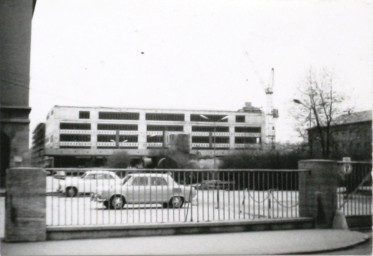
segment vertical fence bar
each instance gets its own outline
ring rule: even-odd
[[[290,189],[289,187],[290,195],[290,205],[293,206],[293,189],[294,189],[293,186],[293,177],[295,173],[293,172],[291,172],[290,175],[289,179],[289,183]],[[290,210],[290,217],[293,217],[293,207]]]
[[[208,171],[206,171],[206,182],[207,182],[206,186],[205,197],[205,201],[206,215],[207,221],[210,221],[210,216],[209,203],[210,199],[209,201],[210,185],[209,181],[210,179],[210,172]]]
[[[242,203],[243,215],[243,219],[247,218],[246,217],[245,210],[245,187],[246,189],[245,182],[245,174],[246,174],[245,172],[241,172],[241,182],[243,182],[242,192],[242,196],[243,200]]]
[[[217,169],[216,171],[217,177],[217,197],[216,195],[217,201],[217,207],[216,207],[218,211],[218,220],[220,220],[220,188],[221,186],[219,185],[223,184],[224,187],[224,183],[222,183],[221,182],[220,177],[220,173]]]
[[[231,210],[230,205],[231,191],[235,190],[234,189],[234,185],[232,180],[232,190],[229,190],[228,195],[228,220],[232,219],[231,218]],[[231,172],[227,172],[228,177],[228,181],[229,183],[231,182],[230,175],[231,177]]]
[[[238,216],[238,220],[242,219],[241,218],[241,195],[240,197],[241,188],[240,173],[239,171],[236,171],[235,174],[237,182],[237,197],[236,195],[238,209],[237,210]]]
[[[235,183],[233,192],[233,218],[235,221],[236,217],[236,196],[237,184],[236,173],[234,172],[232,172],[232,176],[234,180]]]
[[[197,206],[196,204],[197,214],[197,224],[199,221],[199,192],[196,188],[195,190],[197,194],[196,193],[196,198]],[[198,186],[199,182],[199,174],[201,173],[197,172],[196,173],[196,186]],[[192,201],[193,199],[191,198],[190,200]]]
[[[213,220],[215,220],[215,191],[217,188],[218,184],[216,180],[216,171],[215,168],[213,172],[211,172],[213,181],[214,183],[212,184],[214,184],[212,188],[212,210]]]
[[[261,203],[262,209],[262,217],[265,216],[265,195],[264,182],[263,184],[264,180],[264,171],[261,171],[260,174],[260,183],[259,183],[261,187],[260,188],[262,191],[262,205]],[[260,198],[259,201],[260,203]]]
[[[253,216],[254,220],[256,216],[256,209],[255,205],[256,207],[255,199],[256,183],[256,172],[253,172],[253,195],[251,199],[252,199],[253,203]]]
[[[286,203],[285,205],[289,205],[288,202],[288,198],[289,188],[287,182],[286,183],[288,176],[288,172],[286,172],[284,173],[285,177],[284,185],[286,185],[285,189]],[[288,217],[288,215],[289,207],[286,207],[286,217]]]
[[[129,220],[128,208],[129,202],[128,188],[128,184],[125,184],[124,181],[128,181],[129,178],[126,176],[129,175],[129,172],[125,171],[121,173],[123,174],[122,175],[120,183],[123,191],[123,193],[125,197],[126,203],[124,207],[124,211],[125,219],[124,223],[127,224],[128,224]]]
[[[252,172],[248,172],[247,175],[247,184],[248,184],[247,188],[247,192],[248,204],[247,202],[248,208],[248,217],[250,220],[251,215],[250,210],[251,201],[250,196],[251,184],[251,180]]]
[[[58,192],[57,197],[57,225],[60,225],[61,220],[60,217],[61,217],[60,210],[61,210],[60,208],[61,198],[63,194],[62,186],[62,182],[60,181],[59,180],[59,185],[61,185],[61,190],[62,191]],[[53,206],[52,211],[54,207],[55,206]],[[66,180],[66,175],[65,178]]]
[[[181,180],[180,182],[181,177],[181,173],[179,171],[178,173],[178,184],[181,185]],[[180,208],[178,212],[179,216],[179,222],[181,219],[180,215],[181,216]]]

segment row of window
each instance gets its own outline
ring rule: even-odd
[[[89,123],[60,123],[60,129],[77,130],[90,130],[91,128],[91,124]]]
[[[98,124],[97,129],[100,130],[115,130],[134,131],[138,130],[138,125],[126,124]],[[229,126],[217,126],[213,127],[207,126],[192,126],[192,132],[229,132]],[[147,125],[147,131],[183,131],[185,127],[174,125]],[[87,123],[60,123],[60,129],[79,130],[91,130],[91,124]],[[261,133],[261,127],[235,127],[235,132],[244,132]]]
[[[118,142],[138,142],[138,136],[124,135],[120,135],[119,138]],[[116,140],[116,136],[114,135],[98,135],[97,137],[97,141],[100,142],[112,142]]]
[[[213,142],[220,143],[229,143],[229,137],[217,137],[219,136],[214,137],[198,136],[193,136],[192,139],[192,143],[215,143]]]
[[[99,112],[99,119],[123,120],[139,120],[139,113],[133,112]],[[185,114],[165,113],[146,113],[146,120],[169,121],[185,121]],[[206,122],[227,122],[227,119],[225,115],[209,115],[191,114],[191,121]],[[90,119],[90,111],[79,111],[79,119]],[[236,115],[236,122],[245,122],[245,115]]]
[[[137,131],[138,129],[138,125],[126,124],[98,124],[97,129],[100,130],[126,130]]]
[[[73,141],[78,142],[87,142],[91,141],[91,137],[90,135],[66,134],[60,134],[60,141],[64,141],[69,142]]]
[[[235,127],[235,132],[238,133],[260,133],[261,131],[261,127]]]
[[[181,133],[184,129],[184,127],[182,126],[175,126],[169,125],[165,126],[159,125],[147,125],[147,131],[181,131]]]
[[[156,113],[146,113],[146,117],[145,115],[146,120],[150,120],[165,121],[184,121],[185,119],[185,115],[183,114],[174,114]]]
[[[229,143],[229,137],[213,137],[197,136],[193,136],[192,139],[192,143]],[[255,144],[260,142],[260,138],[252,137],[235,137],[235,143],[238,144]],[[259,142],[258,140],[259,138]]]
[[[229,137],[218,136],[214,137],[200,136],[192,136],[192,143],[229,143]],[[91,135],[64,134],[60,134],[60,141],[69,142],[73,141],[74,142],[87,142],[91,141]],[[258,143],[257,138],[253,137],[235,137],[235,144],[253,144]],[[111,142],[116,140],[116,135],[97,135],[97,142]],[[119,135],[119,142],[138,142],[138,136],[124,135]],[[163,142],[163,136],[147,136],[147,142]]]
[[[139,113],[129,112],[99,112],[99,119],[112,120],[139,120]]]
[[[191,121],[204,122],[228,122],[228,119],[226,115],[205,115],[195,114],[191,114]]]
[[[229,132],[229,127],[227,126],[218,126],[214,127],[204,126],[192,126],[192,132],[223,132]]]

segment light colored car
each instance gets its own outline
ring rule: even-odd
[[[98,189],[104,186],[115,186],[116,184],[120,184],[122,179],[113,171],[97,170],[92,171],[87,171],[81,176],[66,176],[65,179],[61,180],[57,192],[65,193],[67,197],[74,197],[78,195],[78,193],[96,193]]]
[[[117,209],[123,208],[124,204],[162,204],[163,207],[177,208],[181,208],[185,202],[192,202],[196,197],[197,193],[195,189],[190,186],[179,185],[169,174],[139,173],[134,174],[128,174],[123,180],[120,186],[103,187],[102,190],[97,193],[92,194],[91,200],[103,203],[106,208]]]

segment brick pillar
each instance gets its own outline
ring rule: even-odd
[[[337,189],[338,181],[337,162],[328,160],[303,160],[298,162],[299,169],[307,169],[311,172],[300,172],[299,177],[299,215],[302,217],[311,217],[315,218],[317,228],[331,228],[334,215],[337,205]]]
[[[41,241],[46,240],[46,174],[43,169],[33,168],[13,168],[7,170],[6,181],[6,202],[5,231],[5,240],[10,242],[29,241]]]

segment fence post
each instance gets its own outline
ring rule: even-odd
[[[337,195],[338,175],[337,162],[329,160],[303,160],[298,162],[299,169],[307,169],[311,172],[299,172],[299,217],[313,217],[317,228],[332,228],[333,219],[337,206]]]
[[[41,241],[46,240],[46,174],[43,169],[35,168],[13,168],[7,169],[6,180],[6,202],[5,231],[5,240],[10,242],[31,241]]]

